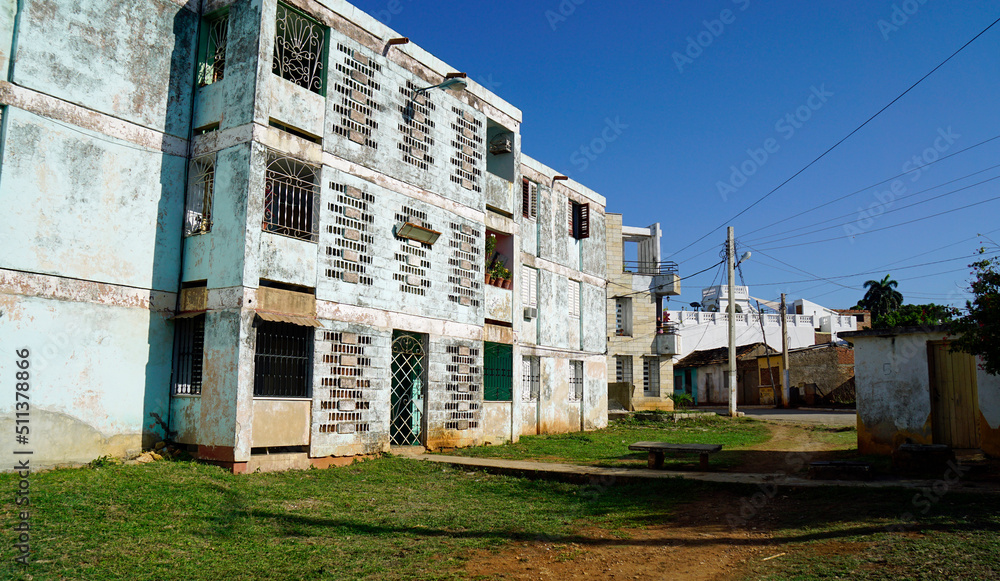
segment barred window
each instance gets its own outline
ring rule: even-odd
[[[326,29],[316,21],[287,5],[279,3],[277,9],[272,72],[277,75],[299,86],[321,95],[324,91],[324,58],[326,42]]]
[[[524,356],[522,360],[522,387],[523,391],[522,396],[522,401],[536,401],[539,399],[540,385],[540,358],[536,356]]]
[[[618,298],[616,301],[616,336],[632,336],[632,298]]]
[[[254,382],[254,397],[311,398],[311,378],[313,346],[315,332],[313,328],[293,325],[288,323],[271,322],[258,319],[257,324]]]
[[[658,397],[660,393],[659,364],[659,359],[656,357],[643,357],[643,381],[644,395],[652,397]]]
[[[210,232],[212,225],[212,206],[214,190],[215,154],[191,160],[190,164],[184,226],[184,235],[188,236]]]
[[[620,355],[615,357],[616,363],[616,382],[621,383],[627,383],[631,384],[633,380],[633,372],[632,368],[633,364],[633,356],[628,356]]]
[[[207,20],[203,29],[199,51],[198,86],[205,86],[223,80],[225,72],[229,17],[227,13]]]
[[[195,317],[175,320],[174,364],[172,378],[172,394],[177,395],[200,395],[202,388],[202,377],[204,353],[204,343],[205,315],[201,314]]]
[[[569,395],[569,400],[576,401],[582,400],[583,394],[584,377],[583,370],[583,361],[570,361]]]
[[[314,242],[318,239],[317,208],[320,200],[318,180],[318,169],[293,159],[269,151],[266,171],[263,228],[266,231]]]

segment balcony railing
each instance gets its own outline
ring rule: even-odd
[[[665,275],[678,273],[678,265],[674,262],[660,262],[660,263],[645,261],[623,261],[623,273],[635,274],[649,276]]]

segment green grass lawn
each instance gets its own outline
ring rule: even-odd
[[[722,444],[723,452],[712,456],[711,463],[716,466],[734,465],[740,461],[739,455],[727,452],[767,441],[771,435],[765,423],[750,419],[733,420],[717,418],[685,420],[678,423],[657,422],[615,421],[607,428],[590,432],[535,436],[522,436],[517,443],[457,450],[452,454],[469,457],[578,463],[610,467],[645,465],[647,453],[629,451],[627,446],[640,441],[662,441],[677,443]],[[665,464],[677,466],[698,466],[698,455],[682,455],[672,459],[668,454]]]
[[[30,475],[33,563],[26,569],[12,561],[15,475],[0,474],[0,490],[10,491],[0,513],[6,543],[0,579],[86,579],[159,580],[242,579],[452,579],[465,551],[476,548],[498,548],[513,540],[557,537],[571,533],[584,520],[610,527],[636,526],[652,518],[665,520],[672,506],[700,485],[680,481],[643,486],[574,485],[468,472],[430,463],[388,457],[338,469],[234,476],[218,468],[187,462],[161,462],[145,465],[59,470]]]

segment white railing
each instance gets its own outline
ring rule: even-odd
[[[670,321],[679,323],[681,327],[707,324],[728,324],[728,313],[696,311],[669,312]],[[806,315],[787,315],[787,324],[791,326],[815,327],[814,317]],[[759,326],[761,322],[760,314],[754,313],[737,313],[735,320],[737,325],[748,325]],[[763,319],[765,326],[780,326],[781,322],[780,314],[764,314]]]

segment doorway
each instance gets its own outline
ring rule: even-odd
[[[976,373],[976,360],[972,355],[950,351],[951,344],[946,341],[929,341],[928,346],[928,361],[932,415],[933,443],[938,444],[946,444],[956,449],[975,449],[980,447],[978,395]]]
[[[391,444],[399,446],[414,446],[422,444],[426,421],[426,398],[427,392],[426,369],[426,354],[424,336],[418,334],[399,331],[394,331],[392,344],[391,385]]]

